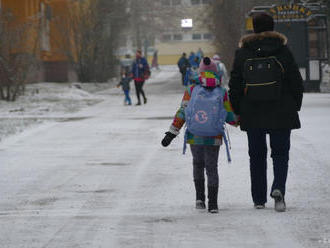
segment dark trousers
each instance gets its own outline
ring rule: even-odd
[[[186,71],[187,70],[180,70],[182,83],[183,86],[185,82],[183,81],[185,81]]]
[[[141,93],[142,95],[144,100],[146,99],[145,94],[143,90],[144,81],[140,82],[135,81],[134,84],[135,82],[135,86],[138,102],[139,103],[141,103],[140,96]]]
[[[289,156],[291,130],[287,129],[275,129],[271,130],[265,129],[249,129],[247,132],[249,149],[250,163],[251,187],[252,196],[254,204],[263,204],[267,202],[267,149],[266,134],[269,134],[270,139],[271,157],[273,161],[273,168],[274,178],[271,190],[271,192],[275,189],[280,190],[283,195],[285,195]]]
[[[218,162],[219,150],[220,146],[204,145],[190,145],[193,158],[193,176],[195,181],[198,180],[205,180],[204,174],[206,169],[207,179],[207,185],[213,187],[218,187],[219,183],[218,168]]]

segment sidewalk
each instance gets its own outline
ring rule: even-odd
[[[293,133],[287,201],[288,212],[278,214],[273,209],[273,203],[270,198],[265,210],[255,211],[250,198],[249,174],[246,135],[236,128],[230,128],[233,162],[229,166],[226,161],[225,149],[221,148],[219,165],[220,183],[219,203],[220,213],[216,215],[194,209],[194,191],[192,177],[191,154],[182,155],[183,136],[179,136],[168,149],[161,147],[160,142],[182,98],[182,89],[174,74],[172,78],[160,77],[156,83],[146,84],[148,105],[127,107],[122,104],[123,96],[110,90],[104,93],[110,97],[104,101],[73,115],[76,119],[45,123],[10,138],[0,144],[0,222],[0,246],[8,248],[29,247],[65,248],[152,247],[206,247],[210,248],[229,247],[265,247],[269,248],[288,247],[292,248],[305,247],[329,247],[330,233],[330,203],[329,170],[330,156],[324,148],[330,145],[327,135],[330,116],[328,95],[307,94],[302,117],[304,128]],[[269,172],[271,177],[272,168],[270,160]]]

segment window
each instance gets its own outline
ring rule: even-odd
[[[213,35],[209,33],[205,33],[204,35],[203,33],[203,38],[206,40],[212,40],[213,39]]]
[[[193,40],[201,40],[202,36],[201,38],[201,34],[193,34],[192,37]]]
[[[173,6],[176,5],[180,5],[181,4],[181,0],[172,0],[172,4]]]
[[[170,0],[162,0],[161,2],[163,6],[170,6],[171,3]]]
[[[191,0],[191,4],[193,5],[204,4],[208,4],[212,3],[213,0]]]
[[[181,0],[162,0],[161,2],[163,6],[174,6],[179,5],[181,4]]]
[[[173,36],[173,40],[183,40],[183,38],[182,34],[174,34]]]
[[[200,0],[191,0],[191,4],[194,5],[200,4]]]
[[[162,36],[162,40],[165,41],[170,41],[171,39],[171,35],[169,34],[165,34]]]

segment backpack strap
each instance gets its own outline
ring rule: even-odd
[[[228,141],[226,131],[225,131],[223,135],[223,139],[226,147],[227,159],[229,163],[233,160],[231,160],[230,149],[230,143],[229,145],[230,139],[228,143]],[[228,137],[229,139],[229,134]]]
[[[184,136],[183,151],[183,155],[185,155],[187,147],[187,144],[188,132],[187,128],[186,128]]]

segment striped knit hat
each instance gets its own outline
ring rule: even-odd
[[[216,63],[208,57],[205,57],[201,62],[199,68],[200,75],[199,80],[202,86],[207,87],[214,87],[219,86],[221,82],[219,77],[218,74],[218,69]]]

